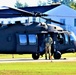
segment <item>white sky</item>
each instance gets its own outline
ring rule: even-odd
[[[16,1],[17,0],[0,0],[0,6],[7,6],[14,7],[14,5]],[[39,0],[19,0],[20,2],[24,4],[25,1],[29,6],[36,6]],[[47,0],[40,0],[43,1],[47,2]],[[76,0],[75,0],[75,1],[76,1]]]

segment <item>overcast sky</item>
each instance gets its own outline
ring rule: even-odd
[[[14,7],[14,6],[16,2],[16,0],[0,0],[0,6],[7,6]],[[36,6],[39,0],[19,0],[23,5],[25,2],[30,6]],[[43,1],[47,2],[47,0],[40,0]],[[76,0],[75,0],[75,1],[76,1]]]

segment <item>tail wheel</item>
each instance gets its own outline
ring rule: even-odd
[[[62,52],[58,51],[54,53],[54,59],[60,59],[61,57],[61,53]]]
[[[39,59],[39,54],[35,53],[33,55],[32,53],[32,58],[35,60]]]

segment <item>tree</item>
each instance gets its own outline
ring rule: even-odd
[[[23,6],[24,7],[28,7],[28,4],[25,2]]]
[[[18,8],[23,7],[23,4],[21,3],[17,0],[15,4],[15,7]]]
[[[76,2],[72,2],[70,5],[70,7],[76,10]]]
[[[61,3],[66,5],[69,6],[71,6],[69,5],[75,1],[73,0],[62,0]]]
[[[52,5],[50,4],[56,3],[60,3],[62,1],[60,0],[47,0],[47,4]]]
[[[26,2],[23,4],[18,1],[20,0],[17,0],[14,6],[17,8],[23,7],[27,7],[28,5]]]
[[[51,5],[52,1],[53,0],[47,0],[47,4]]]
[[[42,2],[43,1],[39,0],[38,5],[38,6],[42,6]]]
[[[46,6],[46,2],[43,2],[42,5],[45,6]]]
[[[60,0],[52,0],[53,4],[54,3],[60,2]]]
[[[45,6],[46,4],[47,3],[43,1],[43,2],[40,0],[39,0],[38,5],[39,6]]]

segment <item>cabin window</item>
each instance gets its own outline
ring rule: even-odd
[[[31,45],[35,45],[36,43],[36,35],[32,34],[28,35],[29,39],[28,37],[29,41],[30,46]]]
[[[76,19],[74,19],[74,26],[76,26]]]
[[[26,45],[27,43],[27,39],[26,35],[19,35],[19,39],[20,45]]]
[[[64,24],[65,26],[65,19],[60,19],[60,22]]]

